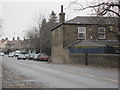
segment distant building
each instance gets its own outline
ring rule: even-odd
[[[10,41],[10,39],[5,46],[6,51],[9,50],[13,50],[14,46],[13,48],[14,44],[14,41]]]
[[[0,50],[3,51],[5,50],[7,42],[9,41],[7,40],[0,40]]]
[[[12,41],[10,40],[9,39],[6,45],[5,44],[5,49],[6,51],[9,50],[13,51],[17,50],[21,50],[22,47],[21,46],[22,40],[17,39],[19,40],[15,40],[14,37]]]
[[[8,38],[0,40],[0,51],[3,51],[8,53],[12,51],[19,50],[24,51],[28,51],[30,48],[30,40],[28,39],[20,40],[19,36],[16,41],[14,37],[13,36],[13,40],[8,40]]]

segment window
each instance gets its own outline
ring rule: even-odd
[[[98,30],[99,38],[97,39],[106,39],[105,30],[105,28],[103,27],[99,27],[99,32]]]
[[[86,27],[78,27],[78,39],[86,39]]]

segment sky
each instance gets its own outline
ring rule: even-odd
[[[7,38],[11,40],[13,37],[17,38],[19,36],[22,40],[25,36],[25,33],[35,24],[37,19],[39,16],[44,17],[48,19],[49,16],[52,10],[58,15],[59,15],[60,11],[60,6],[63,5],[64,7],[64,11],[66,14],[66,20],[72,19],[73,18],[77,16],[81,16],[88,15],[88,12],[84,11],[75,11],[70,8],[69,7],[70,1],[72,0],[43,0],[45,1],[41,0],[2,0],[2,1],[0,0],[0,17],[2,17],[3,22],[2,27],[3,25],[2,29],[1,34],[2,32],[2,37],[0,37],[0,39],[5,38]],[[82,1],[80,2],[84,4],[86,0],[80,0]]]

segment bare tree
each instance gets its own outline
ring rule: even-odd
[[[42,42],[41,41],[42,45],[42,51],[47,54],[50,55],[51,55],[51,31],[49,31],[57,25],[57,17],[55,12],[53,11],[51,11],[51,13],[49,17],[48,22],[46,22],[46,19],[43,19],[41,28]]]
[[[41,40],[41,29],[42,17],[40,13],[39,16],[34,18],[35,23],[34,24],[26,33],[27,40],[28,38],[30,41],[30,48],[28,49],[32,50],[35,50],[37,53],[40,52],[40,46],[41,42],[40,44]]]
[[[32,27],[32,29],[26,32],[26,36],[29,41],[30,41],[30,45],[29,49],[32,50],[36,50],[37,46],[36,48],[38,40],[38,30],[34,27]]]
[[[78,0],[75,0],[70,3],[70,7],[74,5],[78,5],[79,7],[73,9],[76,10],[81,10],[90,9],[90,8],[94,10],[95,14],[94,12],[94,15],[102,16],[105,15],[109,15],[113,13],[118,17],[120,17],[120,1],[118,0],[98,0],[91,3],[90,3],[86,0],[87,6],[82,5],[79,1],[78,3]]]
[[[51,32],[50,30],[55,27],[58,23],[57,20],[57,16],[55,12],[53,11],[52,11],[49,17],[48,22],[47,21],[47,20],[40,15],[39,16],[36,21],[36,22],[32,28],[32,29],[27,32],[26,35],[28,39],[29,39],[31,43],[31,48],[29,49],[34,49],[38,52],[43,53],[47,53],[45,54],[51,55]]]

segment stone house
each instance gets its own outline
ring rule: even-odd
[[[13,40],[11,41],[9,40],[6,45],[5,47],[6,51],[9,50],[13,51],[17,50],[21,50],[23,48],[21,46],[22,40]]]
[[[117,47],[118,46],[116,34],[113,33],[114,30],[116,32],[118,29],[118,18],[114,17],[92,17],[78,16],[70,20],[66,21],[65,20],[65,13],[63,11],[63,6],[61,6],[61,11],[59,15],[60,20],[60,24],[51,30],[52,34],[52,45],[51,58],[52,62],[65,63],[69,63],[69,57],[67,53],[68,53],[68,49],[70,46],[74,46],[76,44],[80,43],[82,41],[88,41],[94,43],[99,43],[101,46],[101,42],[105,47],[105,45],[109,46],[110,45]]]
[[[11,50],[13,50],[14,42],[9,40],[8,41],[5,47],[6,51]]]
[[[5,47],[8,41],[9,40],[0,40],[0,50],[3,51],[5,50]]]
[[[21,46],[22,40],[15,40],[14,43],[13,49],[16,50],[21,50],[23,48]]]

